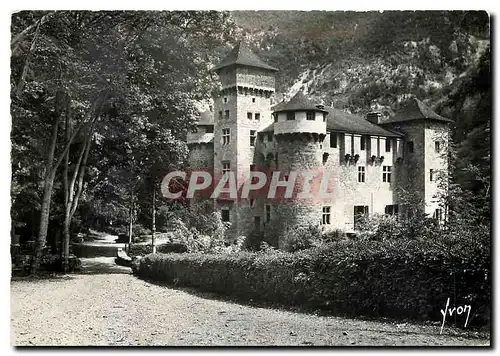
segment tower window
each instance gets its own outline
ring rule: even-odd
[[[221,220],[224,222],[230,222],[230,213],[229,209],[222,209],[221,212]]]
[[[364,151],[366,148],[366,136],[361,136],[360,141],[360,150]]]
[[[224,97],[224,103],[227,103],[228,102],[228,98],[226,97]]]
[[[322,225],[330,225],[331,223],[331,207],[329,206],[324,206],[322,209]]]
[[[254,98],[252,98],[252,103],[255,103],[256,99]]]
[[[385,150],[386,152],[390,152],[391,150],[391,140],[388,138],[387,137],[385,144]]]
[[[383,182],[391,183],[391,166],[383,166]]]
[[[399,211],[399,207],[396,203],[395,205],[386,205],[385,208],[385,214],[388,215],[398,215]]]
[[[295,112],[287,112],[287,120],[292,121],[290,120],[295,120]]]
[[[225,110],[225,118],[228,119],[229,119],[230,114],[229,110]]]
[[[219,119],[222,119],[223,115],[223,112],[221,111],[219,111]]]
[[[337,148],[337,134],[332,132],[330,134],[330,147],[333,148]]]
[[[255,113],[255,118],[254,116],[255,120],[260,120],[260,113]]]
[[[434,181],[434,169],[430,169],[429,174],[430,181]]]
[[[314,121],[315,119],[315,112],[313,111],[308,111],[306,114],[306,120]]]
[[[269,205],[265,205],[265,218],[266,223],[269,223],[271,219],[271,206]]]
[[[222,129],[222,144],[224,145],[228,145],[230,142],[230,129],[228,128],[224,128],[226,129]]]
[[[365,182],[365,167],[363,166],[359,166],[358,169],[358,182]]]
[[[441,151],[441,146],[440,141],[435,141],[435,152],[438,153]]]
[[[250,146],[255,146],[256,136],[256,130],[250,130]]]
[[[223,161],[222,164],[222,173],[223,175],[229,172],[230,172],[230,162],[228,161]]]
[[[413,153],[414,151],[414,142],[412,141],[408,142],[407,143],[408,151],[409,153]]]
[[[251,112],[247,112],[247,119],[252,120],[252,113]]]
[[[212,126],[207,126],[206,131],[208,133],[213,133],[214,131],[214,127]]]

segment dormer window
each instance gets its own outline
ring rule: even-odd
[[[306,114],[306,120],[314,121],[315,119],[315,112],[313,111],[308,111]]]
[[[287,112],[287,119],[288,121],[295,120],[295,112]]]

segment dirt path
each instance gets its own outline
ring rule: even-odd
[[[182,291],[145,282],[129,274],[129,269],[116,268],[112,274],[99,274],[111,260],[101,261],[90,274],[73,275],[47,280],[16,280],[11,283],[11,306],[12,344],[17,346],[74,345],[116,346],[137,345],[145,346],[152,345],[197,345],[249,345],[254,346],[277,345],[330,346],[395,345],[407,346],[414,345],[430,346],[445,345],[468,346],[479,345],[489,345],[489,339],[466,338],[464,333],[447,330],[439,336],[439,326],[402,325],[310,315],[285,311],[252,307],[218,300],[208,299]],[[92,261],[84,261],[84,266],[92,266]]]

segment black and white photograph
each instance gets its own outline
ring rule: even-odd
[[[10,233],[9,288],[10,292],[10,345],[17,350],[27,347],[190,347],[401,348],[441,347],[491,349],[492,323],[492,82],[491,45],[492,15],[486,10],[257,10],[203,10],[10,10],[10,125],[3,129],[10,159],[2,169],[9,178],[4,234]]]

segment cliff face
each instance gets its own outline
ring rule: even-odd
[[[457,90],[477,69],[481,57],[489,51],[489,18],[487,12],[441,11],[344,12],[254,11],[232,11],[232,17],[238,28],[237,39],[245,39],[253,46],[256,53],[270,64],[280,69],[277,79],[278,92],[288,99],[299,90],[326,104],[355,113],[363,114],[372,110],[381,111],[384,116],[391,115],[401,101],[410,96],[417,96],[432,107],[446,111],[449,106],[449,95]]]

